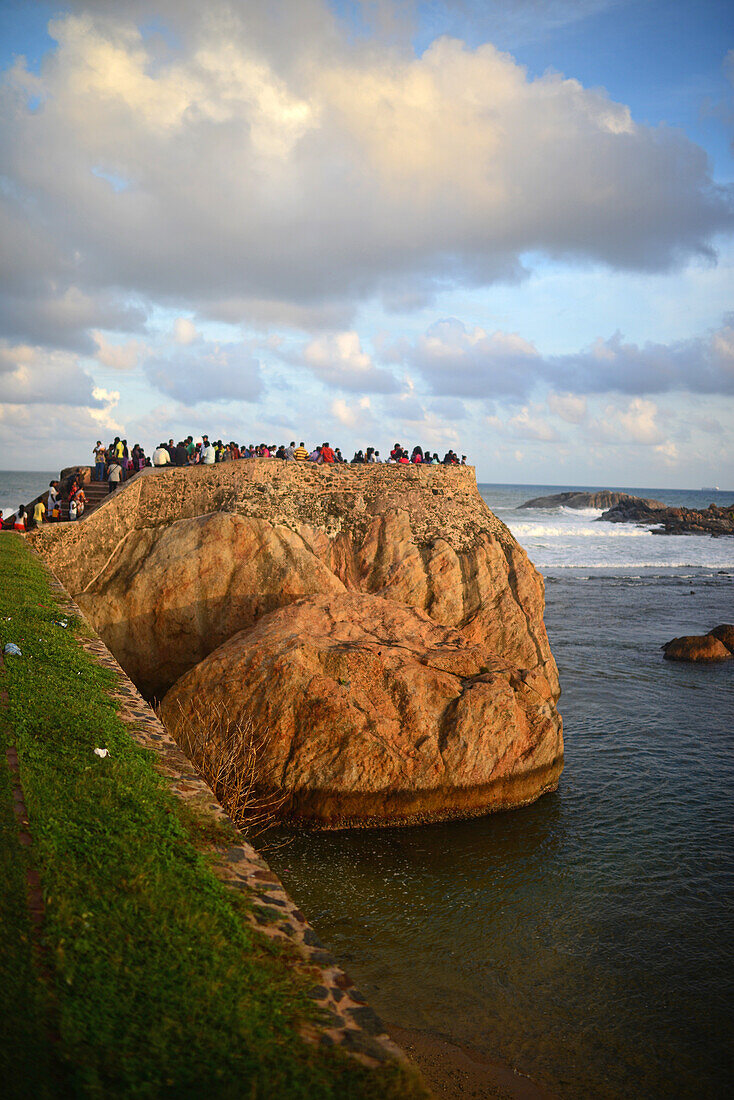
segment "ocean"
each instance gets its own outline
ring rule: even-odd
[[[569,487],[482,485],[484,500],[510,528],[546,579],[546,624],[560,672],[566,757],[559,790],[522,809],[467,821],[416,828],[354,832],[291,834],[289,844],[267,856],[328,947],[334,951],[386,1022],[430,1030],[520,1069],[560,1098],[719,1098],[731,1094],[734,1042],[734,662],[708,667],[665,662],[659,646],[676,635],[708,631],[722,621],[734,622],[734,538],[654,535],[635,526],[594,523],[600,512],[517,510],[518,503]],[[625,491],[691,507],[733,501],[734,494],[647,489]]]
[[[654,535],[637,526],[596,523],[598,512],[517,510],[525,499],[577,487],[481,485],[483,498],[515,535],[546,579],[546,624],[561,676],[566,762],[558,791],[525,808],[467,821],[416,828],[330,833],[290,832],[287,846],[265,853],[294,898],[385,1020],[407,1028],[425,1028],[519,1068],[560,1098],[720,1098],[731,1093],[734,1043],[734,661],[709,667],[665,662],[659,647],[675,635],[703,632],[734,618],[734,538]],[[11,509],[41,490],[52,474],[0,475],[0,505]],[[691,507],[733,502],[734,494],[652,489],[624,490]]]
[[[0,471],[0,514],[4,517],[14,513],[20,504],[26,505],[46,488],[51,480],[59,477],[59,471]]]

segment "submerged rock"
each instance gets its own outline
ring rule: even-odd
[[[167,727],[180,736],[182,724],[202,724],[201,699],[209,700],[235,727],[250,728],[263,747],[257,763],[258,790],[261,795],[286,794],[285,811],[290,818],[324,827],[399,823],[464,816],[523,804],[556,787],[562,767],[562,738],[553,698],[543,674],[524,672],[501,659],[484,643],[471,642],[459,630],[435,623],[426,614],[374,595],[346,594],[306,598],[263,617],[256,625],[235,635],[189,672],[167,694],[160,709]]]
[[[730,649],[718,638],[709,633],[705,635],[681,636],[666,643],[661,647],[664,651],[664,657],[668,660],[694,662],[709,662],[729,659],[732,655]]]

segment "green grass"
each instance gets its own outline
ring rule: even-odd
[[[414,1075],[395,1065],[369,1071],[339,1052],[309,1045],[298,1037],[298,1023],[317,1013],[304,994],[305,979],[294,972],[287,954],[253,931],[242,916],[247,901],[227,890],[212,874],[199,829],[182,812],[153,768],[150,754],[134,744],[107,693],[113,677],[82,650],[75,638],[83,624],[70,621],[68,630],[53,624],[61,616],[42,569],[19,535],[0,535],[0,644],[16,641],[24,656],[7,658],[2,684],[8,691],[0,769],[0,869],[3,874],[3,1003],[0,1066],[5,1096],[309,1098],[418,1098],[426,1095]],[[34,842],[32,858],[41,875],[46,907],[44,934],[53,975],[49,990],[32,969],[25,901],[24,860],[11,807],[5,751],[10,729],[16,742]],[[60,1039],[54,1052],[47,1037],[46,1005],[48,992],[55,1003]],[[92,751],[105,746],[111,755],[101,760]]]

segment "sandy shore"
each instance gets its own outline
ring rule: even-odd
[[[505,1064],[490,1060],[477,1051],[456,1044],[438,1034],[429,1031],[405,1028],[387,1024],[390,1035],[420,1070],[427,1084],[439,1100],[555,1100],[551,1093]]]

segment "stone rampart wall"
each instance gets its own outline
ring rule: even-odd
[[[426,543],[442,537],[457,551],[469,547],[480,530],[489,530],[502,541],[512,541],[504,525],[487,509],[478,492],[474,467],[412,466],[322,466],[264,459],[252,459],[207,466],[142,470],[79,524],[46,526],[32,536],[40,553],[74,595],[83,592],[103,569],[124,538],[136,530],[166,526],[178,520],[224,511],[286,525],[309,526],[332,538],[345,529],[355,536],[363,535],[372,517],[398,507],[410,513],[414,533]]]

